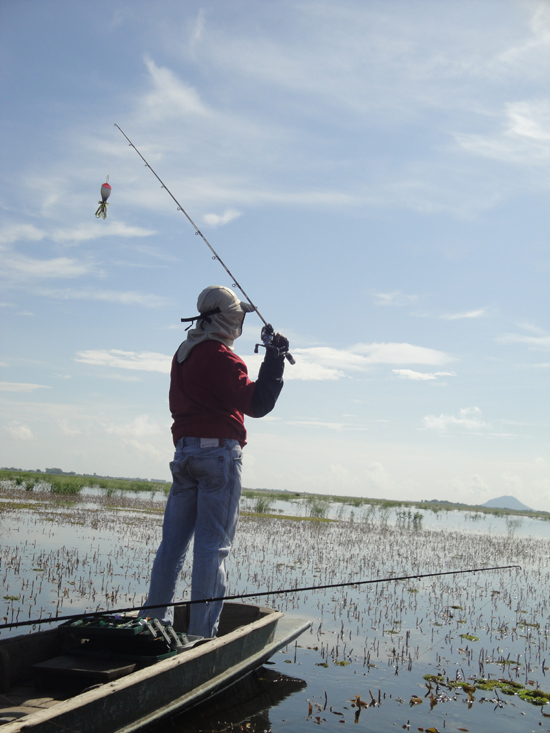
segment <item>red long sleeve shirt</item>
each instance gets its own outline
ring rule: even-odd
[[[254,416],[252,399],[257,384],[248,378],[247,367],[243,360],[219,341],[209,340],[196,345],[187,359],[179,364],[175,355],[172,364],[169,403],[173,419],[172,429],[174,445],[183,437],[237,439],[243,448],[246,443],[246,430],[244,426],[244,415]]]

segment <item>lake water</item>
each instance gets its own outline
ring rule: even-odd
[[[527,518],[514,522],[495,516],[474,519],[461,512],[424,512],[421,522],[405,515],[369,514],[353,507],[344,518],[339,504],[330,507],[340,521],[323,522],[243,516],[228,565],[229,594],[272,592],[257,601],[313,621],[311,630],[274,659],[256,681],[256,706],[233,704],[212,716],[211,708],[192,720],[188,716],[163,724],[162,731],[305,731],[315,724],[334,731],[349,723],[365,730],[511,731],[550,730],[543,708],[497,690],[466,692],[455,683],[474,684],[477,678],[507,679],[527,687],[550,691],[548,636],[550,631],[550,543],[547,523]],[[140,605],[147,590],[150,568],[160,537],[162,496],[105,497],[90,495],[72,506],[36,496],[30,508],[16,507],[13,502],[29,498],[24,492],[3,491],[4,508],[0,515],[2,595],[0,617],[10,621]],[[514,564],[521,568],[394,581],[391,577]],[[288,589],[342,583],[354,585],[315,591],[282,593]],[[271,511],[297,516],[297,502],[284,502],[285,506],[272,506]],[[189,571],[185,567],[180,586],[184,598],[189,585]],[[425,675],[439,675],[440,685],[424,680]],[[383,583],[361,584],[365,580],[386,579]]]
[[[532,536],[550,539],[550,520],[512,515],[493,514],[455,509],[444,510],[440,509],[399,507],[387,508],[365,505],[357,507],[333,502],[329,504],[326,517],[349,522],[370,523],[407,526],[413,527],[415,520],[422,529],[458,529],[468,532],[488,534],[507,534],[512,533],[517,536],[528,537]],[[284,516],[309,516],[308,500],[300,499],[293,501],[275,501],[270,506],[270,512],[278,513]],[[245,500],[243,504],[245,510],[253,511],[255,500]]]
[[[453,509],[430,508],[430,504],[426,502],[426,508],[394,507],[385,508],[375,505],[355,505],[336,502],[326,502],[326,518],[348,522],[371,523],[407,526],[413,526],[416,522],[422,529],[459,529],[469,532],[488,534],[511,534],[526,537],[531,536],[550,539],[550,520],[536,517],[509,515]],[[308,517],[311,513],[311,506],[308,497],[283,499],[269,502],[268,512],[285,516]],[[115,496],[131,493],[138,501],[161,505],[166,503],[166,494],[162,491],[150,492],[115,492]],[[82,497],[95,498],[106,494],[105,490],[94,488],[85,488],[81,493]],[[256,499],[243,497],[240,509],[244,512],[254,512]]]

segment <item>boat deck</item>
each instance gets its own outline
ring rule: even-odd
[[[46,691],[37,690],[34,685],[23,685],[13,688],[7,693],[0,693],[0,724],[11,722],[39,711],[47,709],[59,703],[67,698],[66,690],[52,688]]]

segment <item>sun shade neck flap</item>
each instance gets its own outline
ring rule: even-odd
[[[241,335],[245,313],[254,310],[253,306],[240,301],[231,290],[222,286],[211,286],[203,291],[199,296],[197,305],[200,314],[191,318],[180,319],[184,322],[196,322],[193,328],[189,327],[186,340],[180,345],[176,357],[179,364],[185,361],[189,356],[193,348],[204,341],[216,340],[222,343],[228,348],[233,350],[233,341]]]

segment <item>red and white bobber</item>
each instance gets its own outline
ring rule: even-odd
[[[108,205],[107,200],[111,194],[112,186],[108,183],[109,177],[108,175],[106,182],[102,184],[100,191],[102,200],[99,202],[99,206],[95,214],[96,217],[106,219],[107,213],[107,207]]]

